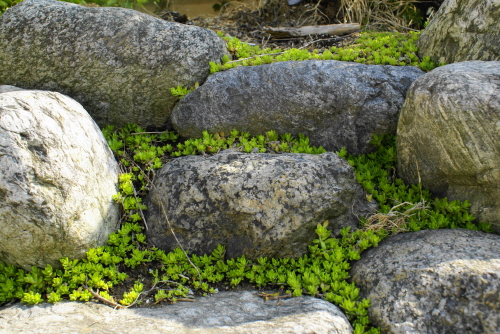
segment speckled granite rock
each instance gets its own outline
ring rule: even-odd
[[[99,128],[80,104],[68,97],[55,92],[22,90],[0,94],[0,203],[0,260],[29,270],[32,266],[45,267],[46,263],[59,268],[61,257],[82,258],[88,249],[100,246],[106,243],[108,235],[116,231],[120,214],[119,207],[111,198],[117,192],[118,178],[118,165]]]
[[[361,290],[360,295],[371,300],[371,306],[369,310],[370,319],[386,334],[432,333],[449,334],[465,333],[469,334],[500,333],[500,236],[481,232],[459,229],[450,230],[430,230],[401,234],[389,238],[380,243],[379,247],[370,249],[362,254],[362,258],[354,264],[350,272],[352,279]]]
[[[373,134],[395,133],[400,109],[403,104],[407,90],[415,79],[424,73],[416,67],[366,65],[350,62],[309,60],[282,62],[259,66],[239,67],[211,75],[201,87],[182,98],[172,111],[172,122],[176,130],[184,137],[201,137],[202,131],[207,130],[211,133],[222,131],[229,133],[233,128],[256,135],[272,130],[282,133],[303,134],[309,137],[313,146],[322,146],[331,151],[339,150],[344,145],[351,154],[366,153],[375,149],[369,144]]]
[[[148,209],[145,213],[149,228],[146,233],[150,244],[169,251],[178,246],[167,225],[163,212],[167,212],[169,221],[177,237],[185,249],[198,254],[211,253],[219,243],[225,245],[227,257],[246,256],[253,259],[263,256],[278,257],[298,257],[307,252],[307,247],[316,235],[314,231],[318,223],[329,220],[329,228],[338,234],[340,228],[347,226],[358,227],[358,217],[376,211],[376,205],[368,203],[361,187],[357,182],[352,167],[332,152],[318,155],[302,154],[247,154],[228,151],[211,157],[195,156],[182,157],[168,163],[157,173],[154,185],[145,201]]]
[[[446,0],[441,6],[428,25],[423,31],[417,43],[420,57],[429,56],[437,63],[451,63],[472,60],[500,60],[500,1],[468,0]]]
[[[439,67],[417,79],[410,88],[399,121],[397,135],[398,174],[406,183],[413,184],[420,182],[439,197],[447,197],[451,200],[468,200],[471,204],[471,212],[482,221],[491,223],[496,232],[500,232],[500,73],[500,61],[469,61]]]
[[[192,303],[183,302],[160,308],[142,308],[115,310],[102,304],[70,302],[66,301],[55,304],[44,304],[37,306],[25,306],[18,304],[0,310],[0,333],[5,334],[19,333],[42,334],[81,333],[107,333],[146,333],[151,334],[180,333],[201,333],[205,334],[234,333],[275,334],[290,333],[303,334],[307,333],[324,334],[349,334],[353,332],[351,326],[341,311],[334,305],[323,300],[310,297],[293,298],[288,300],[264,302],[262,298],[254,296],[252,292],[223,292],[209,297],[198,298]]]
[[[80,102],[101,127],[110,124],[118,126],[134,122],[144,127],[149,126],[159,127],[168,125],[170,112],[178,97],[171,96],[170,89],[179,85],[191,87],[197,82],[203,83],[209,73],[209,61],[218,61],[226,51],[224,42],[212,31],[198,27],[169,22],[132,10],[114,7],[90,8],[55,0],[25,0],[0,16],[0,84],[14,85],[23,88],[57,91],[71,97]]]

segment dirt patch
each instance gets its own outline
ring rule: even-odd
[[[236,37],[245,42],[265,48],[269,47],[282,49],[299,48],[305,48],[311,51],[315,49],[322,51],[333,46],[340,47],[353,43],[360,34],[353,34],[341,36],[319,35],[310,35],[305,37],[291,38],[276,38],[265,32],[265,27],[298,27],[314,25],[336,24],[341,23],[335,17],[338,10],[337,1],[326,1],[304,2],[294,6],[289,6],[286,0],[268,0],[256,9],[243,3],[235,2],[228,3],[223,6],[218,16],[200,16],[187,21],[186,24],[199,26],[216,31],[220,31],[229,36]],[[166,20],[172,21],[172,14],[166,9],[155,14]]]

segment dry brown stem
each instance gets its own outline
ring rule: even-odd
[[[425,205],[425,201],[417,203],[404,202],[392,207],[390,211],[386,214],[380,213],[373,214],[367,218],[366,225],[363,229],[364,231],[371,230],[377,232],[382,229],[386,230],[392,235],[409,231],[406,227],[409,218],[420,211],[429,208]],[[397,209],[405,205],[410,205],[410,208],[403,212],[397,211]]]

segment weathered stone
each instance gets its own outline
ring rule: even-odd
[[[90,8],[53,0],[26,0],[10,9],[0,17],[0,83],[14,85],[25,88],[57,91],[73,98],[82,104],[100,126],[136,123],[144,127],[150,126],[159,127],[169,124],[170,111],[177,100],[170,92],[170,88],[180,85],[191,87],[197,82],[203,82],[209,74],[209,61],[219,61],[225,50],[225,43],[211,30],[169,22],[132,10],[119,8]]]
[[[483,221],[492,223],[496,231],[500,231],[500,142],[500,62],[471,61],[439,67],[416,80],[410,89],[399,119],[397,148],[398,160],[398,173],[407,183],[415,184],[421,181],[423,185],[437,195],[451,199],[468,200],[472,203],[471,212]]]
[[[361,290],[360,295],[371,300],[369,311],[370,319],[381,328],[381,333],[393,334],[400,333],[463,333],[474,334],[500,333],[500,236],[476,231],[454,229],[452,230],[429,230],[396,235],[381,242],[377,248],[373,248],[362,254],[361,259],[354,264],[350,272],[352,279]]]
[[[15,91],[21,91],[24,89],[9,85],[0,85],[0,93],[3,93]]]
[[[101,132],[85,110],[75,101],[59,93],[40,91],[18,91],[0,94],[0,200],[2,204],[0,208],[0,260],[27,269],[33,265],[43,267],[47,264],[60,268],[59,259],[63,257],[82,258],[88,249],[105,244],[108,234],[115,231],[118,225],[119,211],[111,196],[117,193],[118,166]]]
[[[375,148],[368,146],[373,134],[396,133],[397,119],[407,91],[412,82],[424,72],[412,67],[378,66],[336,61],[310,61],[300,61],[280,62],[262,66],[240,67],[211,75],[205,84],[181,99],[172,112],[172,122],[176,130],[184,137],[201,137],[202,131],[207,130],[212,133],[223,131],[227,133],[234,129],[249,132],[253,135],[262,134],[270,130],[275,130],[279,133],[304,134],[310,138],[312,145],[324,147],[328,150],[338,150],[344,145],[351,154],[365,153]]]
[[[211,253],[218,244],[226,246],[226,255],[234,258],[243,254],[252,259],[263,256],[276,257],[296,257],[304,254],[315,235],[314,231],[318,223],[329,220],[331,229],[338,233],[340,228],[347,226],[358,227],[358,217],[376,211],[376,206],[368,203],[362,189],[356,180],[351,166],[332,152],[319,155],[297,154],[250,154],[230,152],[206,158],[201,156],[181,157],[165,165],[157,174],[153,188],[144,203],[148,206],[146,217],[148,227],[147,236],[150,244],[169,251],[178,246],[165,219],[165,212],[178,240],[185,249],[197,254]]]
[[[468,0],[446,0],[440,7],[427,27],[422,33],[417,43],[420,57],[429,56],[437,63],[451,63],[472,60],[500,60],[500,1]]]
[[[159,308],[140,308],[116,310],[101,304],[90,303],[62,302],[55,304],[43,304],[35,306],[14,305],[0,311],[1,326],[0,333],[31,333],[35,334],[70,333],[194,333],[248,333],[277,334],[286,333],[349,334],[353,332],[350,324],[342,312],[335,305],[320,299],[309,297],[302,297],[279,301],[265,301],[251,292],[222,292],[209,297],[198,298],[192,303],[183,302]]]

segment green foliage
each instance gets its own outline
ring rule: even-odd
[[[391,210],[403,213],[414,207],[416,203],[426,203],[428,210],[419,210],[406,218],[405,225],[401,227],[408,231],[417,231],[423,229],[454,228],[462,228],[492,232],[491,225],[480,222],[476,222],[476,218],[468,212],[470,205],[469,201],[461,202],[457,200],[450,201],[446,198],[441,199],[433,198],[428,190],[423,189],[421,184],[413,185],[406,185],[402,180],[395,177],[396,159],[395,136],[380,136],[375,135],[372,144],[379,149],[374,153],[357,156],[349,155],[344,149],[336,153],[340,156],[346,158],[356,171],[356,177],[358,181],[365,189],[369,195],[369,199],[373,199],[378,202],[381,214],[388,214]],[[386,231],[387,234],[393,234],[393,231]]]
[[[311,52],[305,49],[292,49],[284,51],[277,49],[271,50],[270,48],[263,50],[257,46],[252,46],[234,37],[224,37],[222,33],[218,33],[227,43],[228,49],[235,60],[229,61],[226,55],[219,65],[214,62],[210,63],[211,73],[229,69],[238,66],[247,66],[267,64],[279,61],[296,61],[312,59],[350,61],[364,64],[406,66],[416,66],[425,71],[429,71],[437,66],[428,56],[421,59],[417,56],[418,49],[416,45],[420,32],[401,33],[389,32],[363,32],[355,45],[341,48],[334,47],[321,53],[316,50]]]
[[[196,82],[193,88],[185,88],[187,87],[178,86],[175,88],[171,88],[170,90],[172,95],[181,98],[199,87],[199,83],[197,82]]]
[[[0,262],[0,304],[18,299],[27,304],[35,304],[45,301],[54,303],[64,299],[87,301],[97,295],[116,307],[128,307],[139,303],[148,293],[158,303],[173,303],[188,298],[190,289],[204,295],[217,292],[213,284],[221,282],[232,288],[245,281],[259,287],[273,286],[281,288],[283,296],[311,295],[332,302],[343,310],[353,326],[355,333],[380,333],[379,329],[372,327],[368,316],[369,300],[361,298],[356,284],[348,282],[351,263],[359,259],[364,250],[377,246],[381,240],[399,231],[389,230],[384,226],[373,230],[370,221],[364,220],[360,229],[353,231],[348,227],[341,230],[339,238],[332,237],[327,222],[316,225],[316,237],[308,247],[308,253],[298,258],[262,258],[252,261],[243,256],[226,260],[224,246],[220,245],[211,253],[200,256],[186,254],[180,247],[168,253],[145,244],[146,238],[139,223],[143,222],[140,212],[146,209],[141,202],[149,186],[150,172],[159,167],[153,162],[165,155],[210,154],[226,148],[238,148],[243,151],[290,152],[321,153],[325,149],[310,147],[308,137],[300,135],[296,138],[289,134],[278,135],[274,130],[253,138],[247,133],[234,130],[228,134],[204,132],[202,138],[185,140],[180,147],[174,132],[149,133],[135,125],[128,125],[121,129],[107,127],[102,131],[126,172],[120,175],[120,193],[114,197],[124,206],[123,224],[119,230],[109,236],[107,245],[89,250],[83,260],[61,259],[62,269],[54,270],[49,264],[43,269],[34,267],[28,272]],[[450,228],[460,227],[491,232],[491,225],[478,222],[468,211],[470,203],[434,198],[419,185],[406,185],[394,176],[396,159],[395,138],[390,136],[374,136],[372,143],[378,150],[373,153],[357,156],[349,155],[344,148],[337,153],[354,167],[357,179],[367,191],[369,199],[379,202],[381,215],[397,211],[403,214],[404,219],[403,231],[417,231],[423,229]],[[138,281],[120,298],[113,295],[113,287],[123,283],[129,276],[120,269],[133,269],[146,264],[154,264],[156,269],[150,271],[153,287],[145,292],[143,282]],[[418,210],[413,214],[404,215],[414,204],[423,202],[428,205],[427,209]]]
[[[6,10],[15,5],[18,3],[22,2],[22,0],[0,0],[0,15],[6,11]]]

